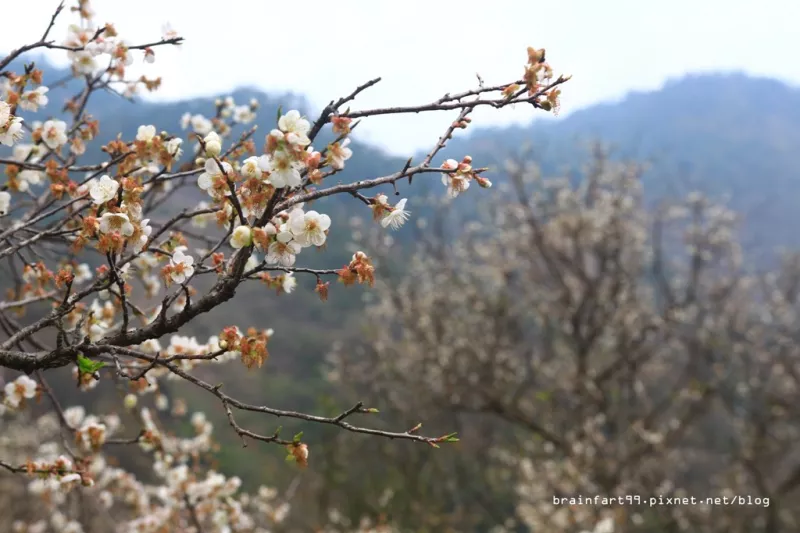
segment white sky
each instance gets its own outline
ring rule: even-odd
[[[469,0],[289,0],[285,1],[221,0],[92,0],[97,23],[114,22],[121,35],[134,44],[159,39],[163,22],[169,22],[187,40],[181,50],[157,48],[155,65],[147,65],[146,74],[164,76],[164,85],[154,98],[170,100],[221,93],[246,84],[266,90],[293,90],[305,94],[317,109],[369,79],[380,75],[384,80],[357,99],[352,109],[427,103],[445,94],[475,87],[477,71],[489,85],[511,81],[521,76],[528,46],[545,47],[556,73],[573,74],[573,79],[563,88],[562,115],[594,103],[617,100],[630,90],[658,89],[664,81],[687,73],[736,70],[775,78],[800,86],[800,32],[796,30],[800,14],[800,2],[793,0],[553,0],[479,1]],[[453,112],[367,119],[359,127],[360,137],[400,155],[431,146],[453,118]],[[5,51],[40,38],[57,0],[3,1],[0,49]],[[474,124],[528,123],[537,113],[526,105],[513,110],[489,111],[473,114]],[[74,16],[65,10],[51,36],[62,41]],[[64,52],[53,52],[53,60],[66,65]]]

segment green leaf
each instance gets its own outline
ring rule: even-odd
[[[280,105],[277,110],[276,120],[276,124],[278,122],[282,115],[282,105]]]
[[[295,444],[299,443],[303,435],[303,432],[301,431],[293,437],[293,441]]]
[[[369,413],[379,413],[379,410],[376,408],[368,408],[367,411]]]
[[[292,455],[290,454],[286,456],[285,459],[286,462],[293,462],[297,459]]]
[[[454,432],[443,437],[442,440],[445,442],[458,442],[461,440],[455,436],[458,434]]]
[[[77,358],[77,363],[79,370],[83,374],[93,374],[105,366],[107,366],[105,362],[92,361],[91,359],[87,358],[80,353]]]

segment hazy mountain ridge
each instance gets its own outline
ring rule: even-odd
[[[447,154],[470,153],[476,161],[500,161],[519,152],[522,145],[529,144],[547,172],[560,173],[564,166],[577,167],[583,163],[582,151],[591,141],[600,140],[612,147],[616,156],[650,163],[646,191],[651,199],[665,195],[681,195],[691,190],[699,190],[715,197],[730,194],[730,204],[746,217],[746,240],[758,240],[770,246],[800,246],[800,236],[792,229],[800,223],[800,117],[800,90],[773,79],[752,77],[742,74],[702,74],[672,80],[656,91],[631,93],[618,102],[591,106],[556,121],[536,121],[524,127],[474,129],[473,134],[451,141]]]

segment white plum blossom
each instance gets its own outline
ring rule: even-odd
[[[21,97],[19,103],[19,107],[27,111],[36,112],[41,105],[43,107],[47,105],[49,100],[46,94],[49,90],[49,88],[45,86],[38,86],[36,89],[24,92]]]
[[[269,168],[265,169],[270,173],[269,182],[276,188],[280,188],[287,187],[291,188],[300,186],[302,182],[300,170],[302,167],[301,163],[293,159],[291,155],[284,151],[280,150],[275,152],[270,161]]]
[[[184,254],[183,250],[179,249],[173,253],[170,262],[172,269],[170,276],[173,281],[177,283],[183,283],[194,274],[194,266],[193,268],[194,258],[190,255]]]
[[[262,170],[259,162],[260,158],[256,156],[251,156],[244,160],[241,167],[241,173],[245,178],[254,179],[260,179],[262,175]]]
[[[127,214],[121,213],[104,213],[101,218],[99,228],[100,232],[105,234],[114,232],[118,232],[125,237],[129,237],[134,234],[135,229]]]
[[[52,150],[56,150],[68,142],[66,122],[58,120],[47,120],[42,126],[42,134],[41,132],[42,141]]]
[[[234,120],[238,123],[244,124],[248,124],[255,120],[256,115],[253,111],[250,106],[243,105],[239,106],[236,106],[233,111],[233,116]]]
[[[24,399],[31,399],[36,396],[37,386],[37,382],[24,374],[15,380],[6,384],[4,388],[5,397],[4,399],[5,405],[12,409],[16,409]]]
[[[297,281],[292,272],[290,272],[283,275],[282,290],[288,294],[292,292],[297,286]]]
[[[91,270],[88,264],[84,263],[78,264],[78,266],[74,274],[75,274],[74,283],[82,283],[91,280],[93,277]]]
[[[121,209],[129,216],[132,221],[141,221],[143,213],[143,207],[141,203],[132,203],[122,202]]]
[[[256,254],[251,254],[246,263],[245,264],[245,271],[249,271],[255,268],[259,265],[260,261]]]
[[[340,170],[344,168],[346,160],[350,159],[353,153],[352,151],[348,146],[350,142],[349,137],[340,143],[334,143],[330,145],[327,157],[329,163],[333,169]]]
[[[37,163],[41,160],[39,156],[41,150],[38,145],[30,144],[19,144],[13,147],[13,159],[20,162]],[[2,117],[0,117],[0,123],[2,123]]]
[[[326,230],[328,230],[331,224],[331,220],[329,216],[324,214],[320,214],[315,211],[310,211],[303,213],[301,209],[296,209],[291,212],[288,224],[291,232],[297,242],[303,246],[323,246],[326,240]]]
[[[219,136],[216,132],[212,131],[205,136],[204,141],[205,147],[205,151],[206,155],[210,157],[214,157],[218,156],[221,152],[222,144],[221,140]]]
[[[18,177],[21,181],[25,183],[25,189],[27,190],[29,184],[32,185],[39,185],[41,182],[41,173],[38,171],[29,169],[25,169],[20,172]]]
[[[285,135],[288,142],[293,145],[304,147],[310,144],[311,142],[307,135],[311,126],[308,120],[301,117],[300,112],[296,110],[292,110],[279,118],[278,127]]]
[[[229,175],[233,170],[232,166],[227,162],[222,162],[221,168],[214,159],[207,159],[205,163],[205,171],[198,178],[198,185],[201,189],[206,191],[212,198],[215,194],[213,186],[214,179],[219,176],[225,175]],[[224,193],[227,197],[231,194],[230,190],[226,188]]]
[[[139,223],[140,229],[140,236],[137,242],[135,242],[133,247],[135,252],[138,253],[142,251],[152,233],[152,228],[149,224],[150,219],[144,219]],[[129,263],[124,266],[128,266],[131,264]]]
[[[405,223],[409,216],[410,212],[405,210],[407,199],[403,198],[387,213],[383,217],[380,222],[383,228],[397,229]]]
[[[157,134],[155,125],[140,125],[137,131],[136,140],[142,142],[151,143]]]
[[[207,226],[208,222],[214,219],[213,213],[201,213],[203,214],[198,214],[192,217],[191,222],[192,225],[199,228],[203,228]],[[199,211],[206,210],[211,207],[209,203],[205,201],[202,201],[198,203],[196,210]]]
[[[252,245],[252,230],[249,226],[241,225],[234,230],[230,239],[230,245],[236,250]]]
[[[178,38],[180,36],[176,30],[175,31],[169,22],[162,25],[162,40],[169,40]],[[180,46],[179,42],[176,46]]]
[[[99,421],[96,416],[89,416],[84,421],[76,433],[76,441],[84,450],[88,451],[94,449],[98,449],[105,442],[108,430],[107,426]]]
[[[269,245],[266,257],[266,261],[271,264],[277,264],[288,267],[294,264],[296,259],[296,255],[299,254],[302,249],[301,245],[295,241],[291,239],[291,235],[287,232],[281,232],[277,234],[277,240]]]
[[[205,136],[213,130],[213,123],[201,114],[197,114],[193,115],[187,112],[181,118],[180,124],[182,129],[186,129],[190,126],[195,133],[202,136]]]
[[[15,116],[11,114],[11,107],[7,102],[0,100],[0,144],[11,146],[20,141],[24,133],[22,126],[23,119]]]
[[[64,410],[64,416],[65,420],[70,427],[74,428],[78,428],[84,419],[85,415],[86,415],[85,408],[81,406],[73,406]]]
[[[442,183],[447,186],[448,197],[453,198],[457,197],[462,192],[468,189],[470,184],[466,176],[455,172],[459,168],[459,163],[453,159],[448,159],[442,164],[442,168],[448,169],[452,169],[454,173],[442,173]]]
[[[72,64],[78,73],[85,75],[91,75],[98,69],[99,65],[95,58],[91,49],[86,51],[79,51],[74,53]]]
[[[6,191],[0,191],[0,216],[4,216],[9,212],[10,208],[11,195]]]
[[[174,137],[168,141],[166,147],[167,151],[175,160],[180,159],[183,153],[182,145],[183,141],[180,137]]]
[[[4,125],[10,120],[12,116],[11,111],[11,105],[4,101],[0,100],[0,125]]]

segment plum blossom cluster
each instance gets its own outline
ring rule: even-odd
[[[567,79],[548,82],[547,68],[530,66],[537,74],[526,77],[528,94],[506,95],[508,84],[468,90],[421,106],[350,110],[350,102],[380,79],[373,80],[328,105],[315,120],[296,109],[278,113],[275,124],[258,147],[254,139],[259,101],[237,102],[231,97],[217,99],[213,115],[186,113],[173,132],[142,123],[133,136],[109,135],[94,153],[102,154],[100,163],[78,164],[101,133],[100,122],[87,111],[91,97],[102,90],[131,100],[140,92],[158,90],[161,78],[130,78],[129,69],[137,60],[150,64],[165,46],[179,46],[183,41],[169,26],[152,42],[137,45],[122,37],[113,24],[98,24],[90,0],[74,0],[69,10],[77,19],[62,41],[48,37],[65,5],[59,5],[41,39],[14,50],[0,62],[0,143],[12,153],[0,158],[4,176],[0,188],[0,260],[12,270],[0,300],[0,370],[21,373],[3,384],[1,415],[25,436],[25,418],[46,407],[52,411],[36,419],[35,431],[48,436],[20,455],[0,456],[0,468],[33,477],[27,491],[42,498],[44,512],[34,520],[13,524],[13,531],[79,532],[89,527],[71,505],[76,490],[91,496],[91,517],[114,516],[113,523],[97,526],[103,531],[266,531],[285,519],[289,507],[269,489],[243,495],[238,478],[229,478],[207,467],[216,448],[212,435],[216,421],[167,394],[164,382],[176,379],[220,401],[229,427],[242,438],[280,445],[301,468],[310,465],[310,447],[297,436],[289,441],[276,433],[262,435],[238,425],[237,417],[243,410],[331,425],[352,432],[437,446],[457,440],[453,434],[429,438],[416,429],[396,432],[359,427],[348,417],[378,413],[360,403],[331,418],[244,403],[203,378],[219,363],[236,360],[249,369],[260,369],[268,359],[271,328],[227,326],[204,342],[186,332],[195,318],[246,292],[242,286],[257,280],[279,293],[293,293],[301,275],[314,275],[320,300],[327,301],[332,276],[344,286],[376,283],[376,269],[368,253],[359,250],[339,269],[311,269],[297,265],[301,250],[327,247],[333,220],[315,203],[335,194],[367,206],[383,228],[399,229],[410,217],[405,198],[392,205],[385,193],[364,196],[366,189],[397,188],[418,175],[443,173],[449,191],[463,192],[472,181],[489,186],[469,157],[434,168],[432,162],[456,129],[465,129],[476,106],[500,108],[524,101],[545,109],[549,92]],[[460,115],[422,162],[388,175],[335,184],[355,154],[351,133],[363,117],[455,109]],[[20,73],[6,70],[21,55],[44,48],[64,50],[83,89],[67,100],[60,115],[33,122],[25,113],[48,112],[61,84],[43,85],[43,73],[29,62]],[[106,385],[114,381],[122,409],[101,416],[77,404],[63,408],[56,388],[48,385],[51,370],[70,368],[73,387],[106,398]],[[151,469],[146,482],[117,465],[109,449],[128,446],[145,456]],[[180,194],[196,184],[209,198],[191,210]],[[189,435],[170,429],[170,418],[188,418]],[[334,137],[323,145],[319,134],[328,127]],[[218,227],[202,231],[211,221]],[[233,138],[236,126],[244,132]]]
[[[128,440],[132,444],[138,444],[143,453],[152,458],[151,482],[143,482],[130,472],[117,466],[106,437],[120,430],[120,419],[115,414],[100,418],[87,414],[82,405],[66,408],[59,416],[49,412],[31,422],[23,411],[6,414],[2,422],[7,429],[20,436],[15,442],[28,442],[28,448],[13,452],[6,442],[0,443],[0,466],[15,469],[7,461],[21,461],[28,450],[35,458],[26,459],[17,469],[32,476],[25,489],[46,512],[36,514],[48,517],[29,520],[16,519],[10,526],[10,531],[56,533],[104,530],[122,533],[141,533],[161,531],[166,528],[187,531],[199,527],[211,532],[238,531],[256,532],[270,530],[285,520],[291,507],[274,489],[263,486],[251,494],[242,492],[240,478],[225,476],[212,470],[202,472],[194,465],[198,458],[208,455],[213,443],[211,434],[213,427],[202,412],[194,412],[189,419],[196,436],[183,438],[163,433],[161,422],[149,408],[143,407],[134,414],[143,428],[138,438]],[[70,504],[70,493],[80,489],[92,515],[101,517],[87,523],[83,514]],[[60,440],[58,434],[66,429],[75,433],[75,447]],[[185,417],[187,413],[173,410],[172,416]]]

